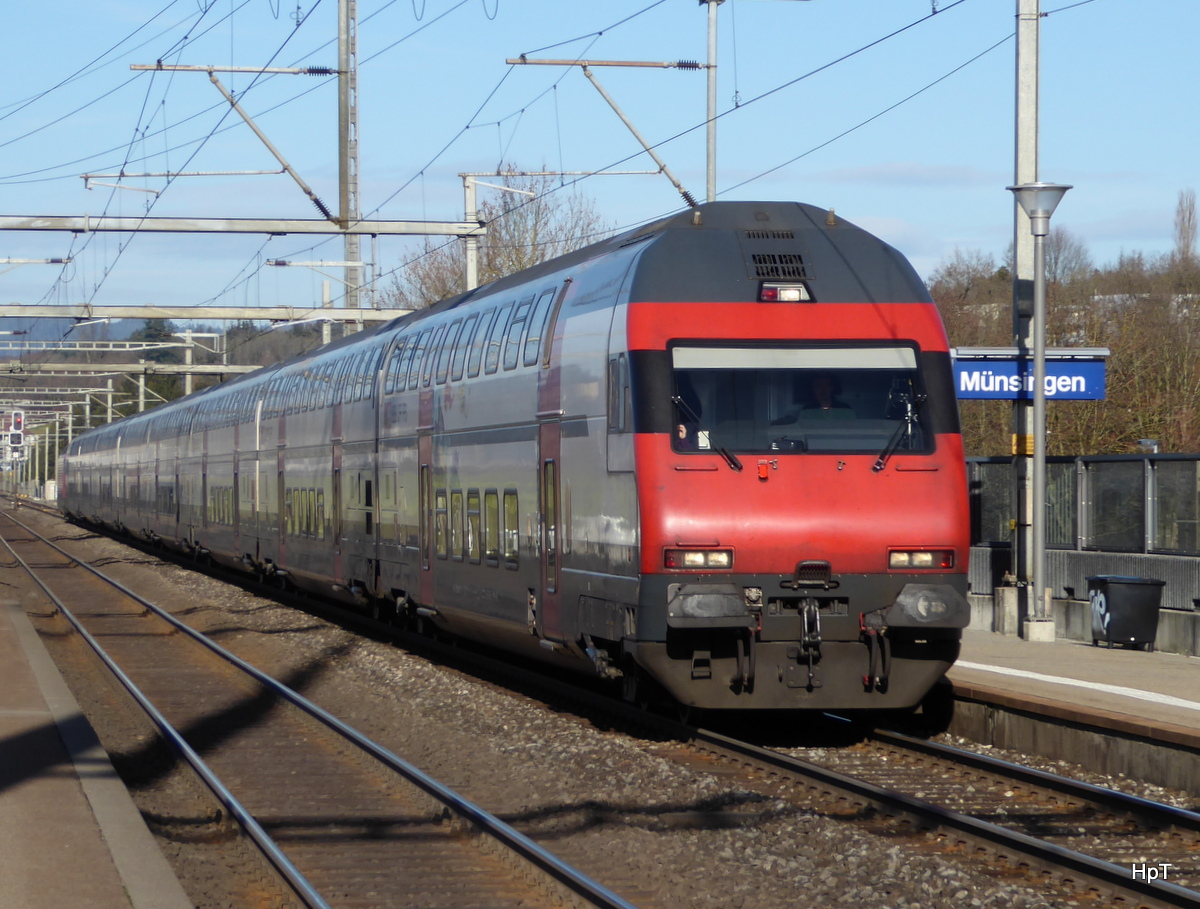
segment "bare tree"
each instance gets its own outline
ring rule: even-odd
[[[1011,276],[1007,269],[997,267],[993,258],[979,251],[964,252],[956,249],[950,259],[939,267],[929,278],[928,287],[945,323],[948,334],[955,345],[1000,346],[1012,343],[1011,318]]]
[[[487,233],[480,242],[479,279],[484,284],[574,250],[603,238],[612,230],[598,214],[592,200],[575,191],[555,190],[553,178],[545,175],[526,175],[510,166],[500,177],[505,185],[517,193],[502,193],[497,199],[484,201],[479,208],[480,218],[487,223]],[[459,241],[426,241],[424,252],[408,265],[402,278],[397,279],[387,293],[394,305],[411,308],[423,308],[465,290],[465,269],[462,245]]]
[[[1197,222],[1195,190],[1187,189],[1179,193],[1175,218],[1175,259],[1181,264],[1189,264],[1194,262],[1196,256]]]
[[[1092,262],[1085,246],[1070,232],[1065,228],[1053,227],[1046,238],[1045,249],[1046,279],[1049,284],[1063,284],[1087,277],[1093,270]]]

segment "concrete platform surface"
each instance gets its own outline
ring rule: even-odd
[[[1110,648],[1074,641],[1035,642],[987,631],[966,629],[960,658],[948,675],[958,689],[998,689],[1020,697],[1028,697],[1061,704],[1066,711],[1102,713],[1126,718],[1132,726],[1159,725],[1193,730],[1200,737],[1200,658],[1164,652],[1145,652],[1117,647]]]
[[[0,906],[27,909],[57,909],[86,906],[93,909],[184,909],[193,906],[165,859],[21,606],[13,601],[0,601]]]

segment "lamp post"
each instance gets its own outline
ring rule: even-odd
[[[1031,513],[1033,560],[1031,581],[1033,593],[1026,621],[1026,640],[1054,641],[1054,623],[1047,609],[1045,544],[1046,530],[1046,488],[1045,349],[1046,327],[1045,272],[1045,239],[1049,232],[1049,221],[1058,204],[1071,186],[1051,183],[1033,182],[1008,187],[1030,220],[1034,243],[1034,302],[1033,325],[1034,344],[1033,417],[1034,439]]]

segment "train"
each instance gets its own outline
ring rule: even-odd
[[[964,455],[947,337],[935,305],[910,263],[894,248],[830,210],[795,202],[712,202],[668,216],[296,357],[78,435],[60,459],[60,507],[69,516],[322,596],[413,629],[478,642],[517,659],[531,657],[602,679],[631,701],[663,697],[681,707],[719,711],[912,710],[954,664],[968,619],[969,510]]]

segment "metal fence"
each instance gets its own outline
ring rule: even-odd
[[[1121,574],[1161,578],[1169,583],[1163,602],[1164,607],[1193,609],[1200,592],[1200,455],[1149,454],[1145,455],[1050,458],[1047,462],[1046,528],[1048,581],[1056,596],[1086,597],[1086,575]],[[1011,567],[1015,488],[1012,458],[968,459],[972,519],[971,592],[988,594]]]

